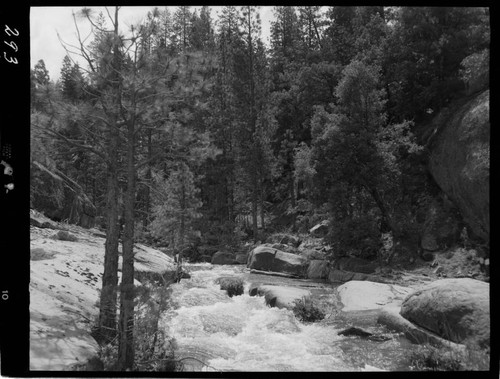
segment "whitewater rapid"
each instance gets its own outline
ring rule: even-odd
[[[243,266],[213,266],[209,264],[188,265],[192,277],[172,286],[172,307],[162,316],[161,325],[171,337],[175,338],[178,358],[183,358],[184,370],[189,371],[358,371],[363,368],[362,362],[350,356],[354,347],[355,354],[361,354],[363,349],[368,350],[365,354],[370,355],[371,345],[346,345],[351,339],[337,335],[339,329],[330,323],[303,323],[296,319],[291,310],[274,308],[267,306],[263,297],[252,297],[248,295],[248,289],[251,284],[270,280],[281,285],[288,285],[293,279],[271,277],[265,278],[252,274]],[[236,276],[245,279],[245,291],[243,295],[230,298],[214,281],[221,276]],[[334,298],[334,285],[319,285],[319,290],[324,298]],[[398,341],[392,341],[395,350],[399,348]],[[368,363],[372,364],[375,360],[371,359]]]

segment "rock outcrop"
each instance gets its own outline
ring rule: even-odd
[[[467,341],[473,341],[484,347],[490,345],[489,283],[467,278],[458,279],[442,279],[429,284],[408,296],[401,305],[401,315],[413,323],[433,332],[442,337],[457,343],[463,343]]]
[[[490,142],[489,89],[478,95],[464,105],[447,110],[453,114],[451,118],[444,117],[443,125],[436,125],[436,134],[430,147],[429,169],[435,181],[447,196],[457,205],[464,220],[470,227],[475,235],[489,242],[490,226],[489,200]]]
[[[252,250],[249,256],[247,266],[251,269],[266,271],[270,271],[295,275],[298,276],[304,276],[307,268],[307,259],[299,255],[284,252],[265,245],[261,245]]]

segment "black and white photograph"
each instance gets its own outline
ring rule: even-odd
[[[483,371],[498,370],[498,358],[490,348],[490,8],[477,6],[223,6],[81,6],[29,6],[29,31],[9,23],[3,25],[3,66],[17,66],[19,48],[29,51],[29,144],[29,158],[15,162],[16,152],[0,137],[3,199],[26,190],[29,215],[29,272],[26,293],[29,310],[28,373],[63,371],[71,375],[132,372],[171,376],[253,373]],[[3,306],[16,299],[15,288],[1,287]],[[29,46],[15,40],[22,33],[28,35]]]

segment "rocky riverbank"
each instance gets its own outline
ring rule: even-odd
[[[250,248],[244,259],[227,260],[233,265],[244,260],[248,265],[239,263],[240,271],[260,280],[245,290],[245,294],[262,296],[268,306],[292,310],[296,300],[310,299],[327,306],[325,313],[329,317],[321,324],[340,323],[346,327],[345,335],[360,338],[384,339],[379,330],[380,324],[418,343],[427,342],[460,348],[465,343],[474,341],[485,347],[489,345],[489,284],[485,281],[486,277],[473,251],[462,248],[435,255],[433,262],[413,262],[414,267],[394,267],[381,269],[372,263],[353,258],[332,262],[327,259],[329,248],[320,238],[309,236],[301,240],[295,236],[281,237],[278,242],[270,242]],[[98,303],[103,265],[105,236],[102,231],[53,222],[32,210],[31,215],[30,345],[30,370],[101,370],[102,366],[96,358],[100,348],[89,332],[98,313]],[[175,270],[173,259],[161,251],[138,244],[135,264],[139,286],[142,277],[167,274]],[[334,296],[325,297],[323,289],[333,285],[338,286]],[[238,291],[232,294],[236,298],[241,295],[242,278],[237,278]],[[432,324],[432,320],[440,320],[441,316],[448,322]],[[221,288],[230,285],[220,282]],[[432,302],[436,296],[443,299]],[[225,267],[220,265],[207,265],[213,267]],[[285,278],[287,285],[282,284]]]

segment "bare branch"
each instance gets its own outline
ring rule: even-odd
[[[58,139],[62,140],[66,142],[72,146],[80,148],[91,152],[95,154],[101,158],[105,161],[108,162],[106,155],[99,151],[94,148],[94,147],[78,143],[74,140],[70,139],[58,132],[54,130],[47,126],[40,125],[35,123],[30,124],[45,134],[50,135]]]

